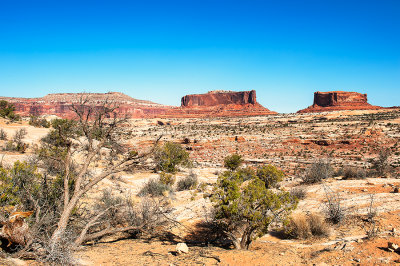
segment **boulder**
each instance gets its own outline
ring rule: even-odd
[[[178,243],[176,247],[176,251],[178,254],[187,253],[189,252],[188,246],[184,243]]]

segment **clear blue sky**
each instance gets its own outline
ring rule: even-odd
[[[370,103],[385,106],[400,105],[400,0],[344,0],[286,0],[264,1],[248,0],[236,1],[215,0],[153,1],[149,0],[135,1],[80,1],[0,0],[0,96],[37,97],[54,92],[97,92],[120,91],[133,97],[171,105],[179,105],[181,96],[186,94],[201,93],[216,89],[233,90],[256,90],[259,102],[270,109],[281,112],[293,112],[311,105],[314,91],[345,90],[368,93]]]

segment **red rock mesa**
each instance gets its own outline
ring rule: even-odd
[[[235,116],[252,116],[276,114],[276,113],[269,110],[258,103],[256,99],[256,90],[236,92],[216,90],[218,91],[211,91],[205,94],[195,94],[182,97],[181,102],[181,107],[168,110],[165,116],[170,117],[212,117]]]
[[[314,92],[314,101],[313,105],[305,109],[299,110],[298,113],[322,112],[327,111],[350,110],[368,110],[381,109],[382,107],[370,105],[367,101],[367,94],[363,94],[355,92],[335,91],[329,92]]]

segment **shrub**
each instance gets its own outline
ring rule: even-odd
[[[355,167],[345,167],[343,171],[343,178],[346,179],[365,179],[366,177],[366,172],[364,169],[360,169]]]
[[[7,134],[4,130],[4,129],[1,128],[0,131],[0,140],[7,140]]]
[[[305,188],[303,187],[295,187],[290,190],[290,194],[294,197],[300,200],[302,200],[306,198],[307,194],[307,192]]]
[[[297,201],[292,198],[289,193],[280,191],[276,193],[266,188],[265,182],[255,176],[244,183],[243,178],[238,172],[226,171],[219,177],[211,199],[214,204],[215,218],[218,223],[237,249],[248,249],[253,240],[261,236],[267,232],[270,223],[286,220],[289,214],[297,205]]]
[[[337,224],[343,221],[345,217],[345,210],[343,206],[341,205],[341,201],[339,193],[336,192],[336,193],[331,190],[328,186],[324,185],[324,188],[326,197],[325,208],[326,216],[328,220],[335,224]]]
[[[389,171],[390,170],[389,159],[391,155],[391,151],[388,147],[387,149],[381,149],[377,158],[376,158],[371,162],[372,164],[371,168],[375,171],[378,176],[382,176],[386,175]]]
[[[6,118],[11,120],[12,121],[20,120],[20,116],[14,113],[15,109],[15,106],[12,104],[4,100],[1,100],[0,103],[0,117]]]
[[[311,214],[307,216],[307,218],[309,225],[310,230],[312,235],[315,236],[323,237],[324,236],[329,236],[329,227],[322,216],[318,214],[312,213]]]
[[[332,177],[333,173],[333,169],[331,166],[329,161],[319,160],[311,165],[310,169],[302,176],[302,179],[304,183],[309,184],[317,183],[325,179]]]
[[[154,158],[156,165],[156,169],[168,173],[175,173],[177,170],[177,166],[181,165],[182,166],[190,166],[189,154],[181,145],[176,143],[170,142],[166,142],[162,147],[158,147],[155,152]]]
[[[27,132],[25,128],[22,128],[18,130],[14,133],[13,140],[8,141],[3,149],[3,150],[10,151],[17,151],[23,153],[25,152],[28,146],[29,145],[23,142],[23,138],[26,136]]]
[[[267,165],[257,169],[257,173],[256,174],[258,178],[264,182],[267,189],[274,187],[278,184],[277,183],[282,181],[285,175],[284,172],[271,165]]]
[[[310,238],[311,234],[309,224],[304,215],[296,215],[290,219],[288,224],[285,229],[286,234],[291,238],[304,239]]]
[[[32,116],[32,115],[30,116],[29,125],[36,127],[40,127],[49,128],[51,124],[51,123],[46,120],[47,119],[36,117],[38,116]]]
[[[226,157],[225,156],[224,163],[224,167],[232,171],[236,170],[243,162],[242,156],[241,156],[237,154],[233,154]]]
[[[235,171],[240,174],[244,181],[252,179],[256,174],[256,172],[253,168],[249,167],[245,167],[247,168],[240,168]]]
[[[172,190],[172,188],[170,186],[163,183],[158,179],[150,179],[144,186],[141,190],[138,195],[141,196],[151,195],[152,196],[163,196],[166,191],[171,192]]]
[[[196,174],[192,172],[190,172],[190,174],[184,178],[178,181],[177,186],[177,190],[179,191],[195,189],[198,183],[198,179]]]
[[[12,141],[11,140],[7,142],[5,146],[4,145],[3,150],[10,151],[17,151],[23,153],[25,152],[28,147],[28,144],[24,143],[23,140],[27,133],[27,130],[24,128],[20,128],[22,129],[17,130],[14,135]]]
[[[325,221],[320,215],[313,213],[306,215],[297,215],[291,218],[288,224],[286,225],[285,230],[286,235],[291,238],[303,239],[307,239],[313,236],[318,237],[322,237],[329,236],[329,232],[330,230],[328,225]]]
[[[19,209],[24,210],[34,211],[35,220],[34,221],[34,230],[31,232],[34,237],[42,239],[43,233],[47,233],[54,228],[54,220],[58,217],[62,207],[62,192],[60,188],[61,183],[59,178],[49,178],[45,175],[40,174],[37,170],[36,166],[26,162],[22,162],[16,161],[12,168],[6,168],[0,167],[0,207],[11,206],[18,206]]]
[[[160,174],[159,181],[164,184],[172,187],[174,184],[176,179],[174,175],[169,173],[161,172]]]
[[[22,143],[22,141],[25,137],[27,134],[27,130],[25,128],[22,128],[18,129],[15,133],[13,137],[13,140],[17,145]]]

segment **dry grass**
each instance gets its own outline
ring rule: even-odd
[[[318,214],[312,213],[313,214],[304,215],[300,214],[292,217],[289,222],[285,229],[285,233],[289,238],[304,239],[308,239],[312,237],[324,237],[329,236],[330,229],[328,224],[327,224],[322,216]]]

